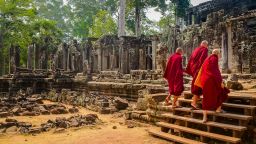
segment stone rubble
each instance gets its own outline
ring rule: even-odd
[[[36,95],[26,96],[21,93],[20,94],[18,93],[16,97],[6,98],[0,98],[0,119],[1,117],[14,116],[36,116],[40,115],[59,114],[66,114],[70,112],[71,113],[77,113],[78,111],[79,110],[75,107],[69,109],[64,106],[65,105],[59,104],[43,104],[43,99],[41,95]]]
[[[5,122],[0,123],[0,133],[14,133],[18,132],[22,134],[37,134],[55,129],[55,132],[61,132],[68,128],[76,127],[80,127],[88,125],[95,125],[97,121],[98,120],[99,120],[98,116],[95,114],[89,114],[85,115],[77,115],[66,118],[64,117],[58,117],[54,120],[49,120],[45,123],[43,123],[39,126],[32,126],[32,124],[27,122],[20,122],[14,119],[6,118]]]

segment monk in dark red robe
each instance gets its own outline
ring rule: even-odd
[[[193,109],[198,109],[196,104],[198,100],[202,94],[202,90],[201,88],[194,85],[195,80],[202,65],[206,58],[207,58],[208,54],[208,43],[205,39],[204,41],[202,41],[200,46],[195,49],[191,55],[191,56],[188,63],[186,70],[187,73],[193,77],[192,83],[191,86],[191,93],[194,95],[192,99],[193,99],[191,105]]]
[[[173,108],[180,107],[176,105],[178,98],[182,93],[184,89],[183,82],[183,75],[182,60],[182,56],[183,51],[181,48],[177,48],[176,51],[176,53],[170,56],[168,59],[167,65],[165,70],[164,77],[168,82],[169,88],[169,94],[167,98],[166,97],[166,102],[168,105],[171,95],[174,95],[174,99],[172,105]]]
[[[207,111],[209,110],[213,110],[217,112],[221,112],[221,106],[223,102],[227,99],[228,94],[230,91],[226,88],[224,86],[222,79],[221,73],[219,68],[218,61],[221,56],[220,57],[220,52],[218,49],[214,49],[212,55],[209,56],[205,61],[202,66],[200,73],[197,78],[201,82],[199,82],[203,91],[203,95],[202,108],[204,111],[204,116],[203,121],[206,122],[207,120]],[[197,79],[196,81],[196,85],[197,85],[198,81]]]

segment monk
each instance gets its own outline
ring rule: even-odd
[[[202,94],[202,90],[201,88],[194,85],[195,80],[202,65],[206,58],[207,58],[208,54],[208,42],[205,40],[201,42],[200,46],[195,49],[191,55],[191,56],[188,63],[186,70],[187,73],[193,77],[192,83],[191,86],[191,93],[194,95],[192,99],[192,104],[191,102],[192,109],[198,109],[197,106],[197,102],[200,97]]]
[[[214,49],[211,55],[207,58],[203,64],[201,69],[196,80],[195,86],[196,85],[202,88],[203,92],[203,99],[202,103],[203,115],[203,122],[207,122],[207,111],[209,110],[213,110],[217,112],[223,112],[221,108],[222,103],[227,99],[228,94],[230,91],[225,87],[224,86],[222,79],[221,73],[219,68],[218,61],[221,57],[219,49]]]
[[[176,103],[178,99],[179,95],[180,96],[184,89],[183,82],[183,71],[184,71],[182,67],[182,57],[183,51],[181,48],[177,48],[176,51],[176,53],[170,56],[168,59],[167,65],[165,70],[164,77],[168,82],[169,88],[169,94],[167,98],[166,99],[166,104],[169,104],[170,99],[171,95],[174,95],[173,103],[172,104],[172,108],[176,108],[181,107],[176,104]]]

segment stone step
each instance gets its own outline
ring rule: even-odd
[[[214,115],[212,116],[222,117],[234,119],[247,121],[252,120],[252,116],[242,115],[238,114],[226,113],[217,113],[214,111],[208,111],[208,115]],[[185,107],[180,108],[176,108],[173,110],[171,106],[162,106],[158,105],[157,107],[152,107],[149,105],[151,109],[157,109],[161,111],[168,111],[166,112],[175,111],[188,112],[192,113],[203,114],[203,110],[191,110],[191,108]]]
[[[171,124],[163,122],[160,122],[156,123],[156,124],[161,127],[173,129],[188,133],[209,138],[218,140],[226,142],[234,143],[238,143],[242,140],[239,138],[237,138],[223,135],[207,132],[191,128],[181,126],[173,124]]]
[[[232,92],[228,94],[228,99],[241,99],[250,100],[255,99],[256,101],[256,94],[251,93],[247,92]],[[193,96],[190,91],[184,91],[183,94],[186,99],[191,99]]]
[[[225,107],[236,108],[253,110],[256,108],[256,106],[250,105],[237,104],[229,103],[224,103],[222,104],[224,108]],[[190,99],[179,98],[178,101],[182,103],[182,102],[185,103],[190,103],[193,101]]]
[[[181,143],[184,144],[204,144],[204,143],[197,141],[189,139],[174,135],[168,133],[162,132],[155,130],[150,130],[148,131],[151,135],[155,136],[168,140],[175,142]]]
[[[168,95],[167,93],[158,93],[156,94],[149,94],[148,97],[151,98],[156,102],[163,102],[166,98]]]
[[[234,136],[239,137],[240,137],[240,135],[238,136],[237,133],[238,132],[242,132],[248,129],[247,128],[247,127],[235,125],[227,124],[225,124],[217,122],[209,121],[205,123],[203,123],[203,121],[198,119],[186,117],[174,115],[175,114],[169,114],[165,113],[167,114],[162,114],[163,117],[173,119],[180,120],[182,121],[194,123],[206,126],[217,127],[222,129],[226,129],[234,131],[233,132],[233,136]]]

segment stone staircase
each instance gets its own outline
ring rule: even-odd
[[[170,106],[166,106],[162,103],[169,92],[149,94],[148,96],[155,102],[149,102],[147,111],[133,112],[131,115],[133,119],[138,119],[144,121],[152,122],[157,125],[161,129],[158,131],[149,129],[149,134],[154,136],[174,142],[179,143],[185,143],[189,144],[200,143],[212,143],[216,144],[229,143],[251,143],[255,142],[255,128],[256,122],[255,118],[256,100],[256,94],[247,91],[233,92],[230,93],[227,101],[223,105],[223,109],[227,112],[223,113],[217,113],[213,111],[208,112],[208,122],[204,123],[202,122],[203,112],[202,110],[191,110],[191,106],[190,106],[192,95],[189,90],[189,83],[183,95],[179,98],[178,102],[183,107],[174,109]],[[200,100],[197,104],[201,105]],[[162,89],[168,90],[168,88],[164,88]]]
[[[147,111],[147,116],[151,119],[155,119],[156,125],[162,128],[158,131],[149,130],[149,133],[154,136],[180,143],[240,143],[245,141],[246,134],[250,133],[249,124],[255,126],[255,111],[256,107],[255,105],[251,105],[232,103],[228,102],[223,104],[223,107],[226,113],[218,113],[211,111],[208,115],[208,122],[204,123],[202,122],[203,110],[191,110],[190,104],[191,102],[190,96],[184,96],[190,94],[187,92],[179,99],[179,103],[184,107],[180,108],[172,109],[171,106],[165,106],[159,102],[155,105],[149,104],[149,107]],[[234,97],[238,100],[238,96],[231,96],[228,100],[232,100]],[[241,101],[244,99],[241,94]],[[159,94],[159,97],[163,95],[164,94]],[[156,94],[153,95],[156,97]]]

